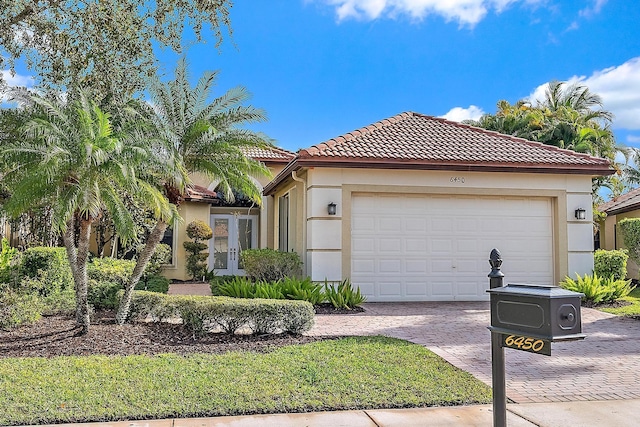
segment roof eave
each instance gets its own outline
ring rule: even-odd
[[[296,171],[302,168],[319,167],[354,168],[404,169],[409,170],[440,170],[478,172],[542,173],[548,173],[597,176],[607,176],[616,172],[609,164],[593,165],[549,165],[505,163],[482,163],[452,162],[448,161],[442,162],[388,159],[364,159],[338,158],[332,159],[308,157],[299,158],[290,163],[264,188],[263,195],[272,195],[278,186],[290,176],[292,171]]]

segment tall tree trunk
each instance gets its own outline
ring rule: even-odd
[[[87,260],[89,248],[91,228],[91,220],[87,219],[80,219],[80,230],[78,242],[77,260],[77,268],[76,266],[77,276],[76,283],[77,289],[76,294],[78,299],[77,302],[76,321],[82,326],[82,335],[88,332],[90,324],[90,315],[88,297],[88,285]]]
[[[154,253],[157,246],[161,241],[169,224],[160,218],[148,237],[145,245],[138,257],[134,269],[130,278],[125,286],[124,294],[120,302],[116,318],[117,323],[121,325],[125,323],[129,313],[133,290],[140,279],[149,261]]]

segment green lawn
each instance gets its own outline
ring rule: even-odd
[[[0,425],[155,418],[208,416],[236,414],[318,411],[338,409],[408,407],[431,405],[450,405],[491,402],[491,389],[469,374],[454,367],[422,346],[387,337],[354,337],[279,348],[268,354],[233,352],[222,355],[199,354],[188,356],[175,355],[111,357],[99,356],[43,358],[0,358]]]
[[[630,302],[633,304],[622,307],[616,308],[603,308],[600,310],[610,313],[618,315],[636,316],[640,316],[640,286],[635,289],[626,297],[621,298],[621,300]]]

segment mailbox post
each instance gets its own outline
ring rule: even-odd
[[[551,342],[578,340],[586,338],[581,329],[580,303],[584,294],[570,291],[555,286],[545,285],[515,284],[503,285],[504,274],[500,271],[502,260],[498,250],[493,248],[489,260],[492,270],[490,274],[490,289],[491,319],[492,369],[494,427],[506,427],[506,395],[504,347],[551,356]]]
[[[502,336],[499,332],[491,331],[492,378],[493,404],[493,411],[494,427],[506,427],[506,389],[504,349],[502,345]],[[488,276],[490,280],[490,290],[503,287],[504,275],[500,270],[502,262],[501,255],[497,249],[493,249],[490,254],[489,261],[492,269]],[[492,309],[491,314],[491,323],[493,326],[494,320],[494,313]]]

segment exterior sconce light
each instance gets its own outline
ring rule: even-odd
[[[337,209],[336,205],[334,202],[330,202],[327,207],[328,207],[328,215],[336,215]]]
[[[585,209],[581,208],[579,208],[575,210],[575,218],[579,220],[583,220],[586,219],[586,213]]]

